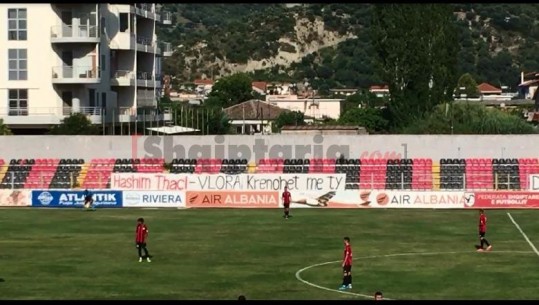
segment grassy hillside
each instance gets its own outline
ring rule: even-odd
[[[321,90],[333,87],[364,87],[378,83],[372,65],[371,44],[368,33],[371,4],[306,4],[293,6],[278,4],[165,4],[165,9],[174,13],[174,26],[160,26],[158,34],[161,40],[171,42],[176,48],[174,55],[165,60],[165,73],[174,75],[178,81],[187,81],[202,77],[217,77],[237,72],[250,72],[256,80],[277,80],[298,81],[308,79]],[[455,21],[459,26],[461,51],[459,55],[460,73],[470,72],[478,82],[486,81],[497,86],[508,86],[516,90],[520,71],[539,70],[539,54],[535,52],[539,38],[539,4],[454,4]]]

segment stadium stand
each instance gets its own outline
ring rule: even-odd
[[[406,159],[328,159],[322,158],[300,159],[262,159],[257,163],[250,163],[245,159],[176,159],[172,160],[168,172],[175,174],[193,174],[288,173],[315,174],[341,173],[346,175],[345,189],[439,190],[514,190],[527,188],[530,174],[539,174],[539,159],[530,158],[514,159],[501,159],[479,158],[434,160],[426,158]],[[111,173],[166,173],[164,158],[146,158],[134,159],[120,158],[118,159],[93,159],[88,162],[82,159],[11,159],[7,165],[4,159],[0,159],[0,188],[70,188],[74,187],[91,188],[108,188]]]
[[[11,159],[9,165],[0,185],[0,187],[5,189],[16,188],[24,188],[25,183],[34,164],[36,160],[30,159]]]

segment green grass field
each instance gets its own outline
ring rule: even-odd
[[[249,299],[353,299],[362,300],[379,290],[389,299],[539,299],[539,258],[505,213],[509,212],[532,242],[539,247],[539,211],[487,211],[489,222],[488,238],[494,246],[491,253],[476,253],[474,247],[477,242],[477,212],[457,210],[360,210],[298,209],[292,211],[293,218],[284,221],[281,210],[166,210],[104,209],[93,212],[65,209],[0,209],[0,279],[0,299],[223,299],[234,300],[242,293]],[[335,291],[341,283],[342,239],[345,235],[351,237],[354,254],[353,289],[344,294]],[[150,231],[148,246],[154,261],[139,263],[134,241],[136,217],[145,217]],[[311,285],[298,280],[296,272],[313,264],[336,261],[302,271],[298,276]]]

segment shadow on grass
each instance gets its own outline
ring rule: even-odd
[[[0,278],[0,282],[4,282],[6,281],[2,278]]]

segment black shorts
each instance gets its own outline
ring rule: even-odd
[[[487,232],[481,232],[480,230],[479,234],[480,238],[484,238],[486,233]]]
[[[348,273],[350,273],[352,268],[352,266],[350,265],[347,265],[343,266],[343,272]]]
[[[89,195],[85,197],[85,202],[89,202],[93,201],[93,200],[92,196]]]
[[[290,203],[283,203],[284,208],[289,208],[290,207]]]
[[[141,243],[137,242],[136,245],[137,248],[141,248],[139,247],[145,248],[146,247],[146,243],[144,242],[145,243]]]

